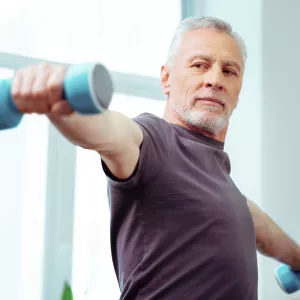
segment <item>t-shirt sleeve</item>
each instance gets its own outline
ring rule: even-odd
[[[144,113],[133,119],[140,127],[143,133],[143,141],[140,147],[140,156],[136,168],[133,173],[128,179],[122,180],[116,178],[110,171],[102,159],[101,161],[103,170],[110,184],[128,188],[133,187],[139,184],[143,185],[157,176],[164,166],[168,158],[170,147],[170,125],[164,120],[152,114]]]

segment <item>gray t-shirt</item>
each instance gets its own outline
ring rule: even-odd
[[[108,179],[108,194],[111,213],[111,246],[113,262],[121,291],[120,299],[126,300],[257,300],[257,262],[255,236],[253,221],[247,205],[247,200],[238,189],[230,177],[230,160],[223,150],[224,144],[200,134],[192,132],[178,125],[171,124],[151,114],[144,113],[134,119],[140,126],[144,135],[139,162],[133,175],[127,180],[117,180],[109,171],[102,160],[102,165]]]

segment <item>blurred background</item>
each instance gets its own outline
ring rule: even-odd
[[[71,64],[98,60],[109,68],[114,80],[115,92],[111,108],[132,117],[146,111],[161,116],[163,112],[164,98],[159,86],[160,67],[164,62],[174,29],[181,19],[191,15],[206,15],[222,18],[231,23],[233,27],[244,39],[248,48],[248,57],[243,88],[238,109],[233,116],[225,149],[231,158],[233,179],[244,194],[256,202],[296,241],[300,244],[299,149],[298,135],[300,103],[299,97],[300,39],[298,29],[300,25],[299,12],[300,2],[296,0],[178,0],[88,0],[82,1],[60,0],[13,0],[3,3],[0,13],[0,78],[12,77],[15,69],[45,61]],[[25,116],[18,128],[0,132],[0,298],[11,300],[59,300],[64,281],[68,280],[72,286],[75,300],[92,299],[118,300],[119,292],[110,254],[109,209],[106,194],[106,180],[102,171],[98,155],[90,151],[77,148],[62,138],[44,116]],[[275,281],[274,270],[278,262],[259,256],[259,300],[300,299],[298,295],[288,296],[282,292]]]

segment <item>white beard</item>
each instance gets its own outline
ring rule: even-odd
[[[229,119],[230,115],[227,114],[219,115],[208,112],[214,112],[217,108],[210,106],[205,106],[206,113],[203,109],[202,111],[188,110],[178,106],[174,109],[184,121],[190,125],[204,131],[215,135],[219,133],[226,125]]]

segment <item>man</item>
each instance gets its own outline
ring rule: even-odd
[[[111,240],[113,261],[121,292],[121,299],[149,299],[230,300],[257,300],[257,267],[256,250],[300,270],[300,248],[258,207],[241,193],[230,178],[230,160],[223,150],[230,116],[236,107],[242,85],[246,54],[242,40],[232,32],[230,25],[218,19],[190,17],[180,23],[172,41],[167,61],[161,70],[161,87],[167,98],[164,119],[145,113],[132,120],[117,112],[109,111],[97,116],[81,116],[71,110],[67,102],[61,99],[61,87],[66,70],[62,67],[43,65],[19,70],[14,78],[12,92],[17,106],[22,112],[46,114],[64,136],[76,145],[96,151],[100,154],[103,170],[107,174],[111,212]]]

